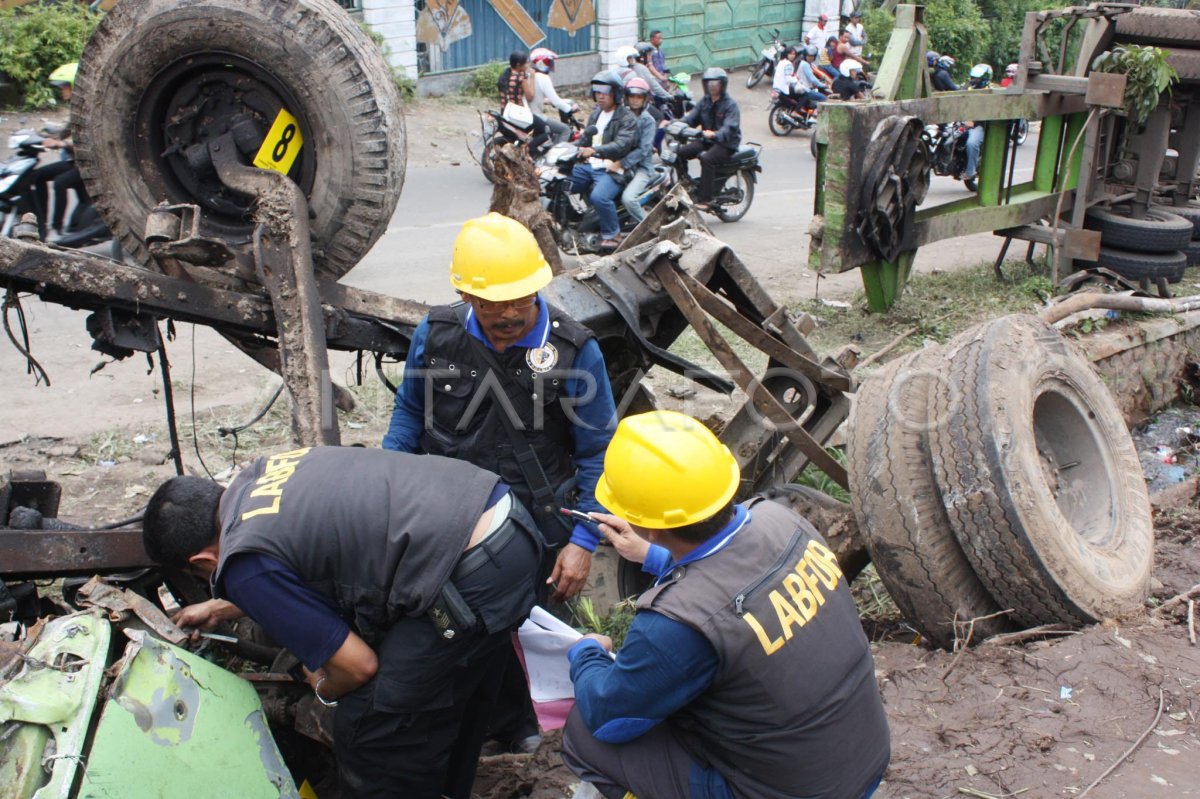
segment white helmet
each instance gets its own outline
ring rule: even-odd
[[[619,65],[626,65],[631,58],[636,59],[638,54],[636,47],[626,45],[618,48],[616,52],[616,59]]]
[[[841,74],[846,77],[851,77],[854,72],[861,71],[863,67],[860,63],[852,59],[844,59],[839,68]]]
[[[555,63],[558,57],[555,52],[547,48],[540,47],[534,49],[530,54],[529,60],[532,67],[542,72],[548,72],[553,71]]]

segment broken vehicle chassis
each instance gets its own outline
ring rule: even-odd
[[[651,367],[660,366],[727,395],[740,388],[747,396],[721,435],[742,466],[744,496],[793,479],[810,461],[845,486],[845,471],[823,447],[848,414],[852,362],[821,359],[803,338],[812,321],[801,317],[799,326],[773,300],[726,245],[680,220],[666,226],[647,242],[558,277],[543,292],[547,299],[590,328],[598,338],[621,411],[647,409],[652,402],[640,382]],[[308,247],[292,246],[307,238],[303,198],[284,180],[261,179],[246,172],[229,180],[259,196],[254,256],[257,270],[269,293],[252,284],[217,286],[199,282],[182,258],[185,254],[210,266],[228,262],[231,245],[217,241],[196,242],[193,206],[161,206],[147,222],[147,241],[163,272],[156,272],[27,240],[0,239],[0,281],[11,297],[30,292],[45,301],[105,313],[111,324],[95,326],[101,336],[115,326],[156,329],[162,319],[210,326],[281,373],[292,401],[293,435],[299,445],[335,444],[339,437],[325,348],[374,353],[375,357],[402,360],[427,306],[316,279]],[[0,547],[21,557],[6,556],[2,576],[61,572],[102,573],[146,566],[148,561],[129,531],[58,531],[42,539],[43,531],[3,531]],[[690,325],[730,376],[717,375],[670,352],[668,348]],[[715,326],[714,319],[768,357],[768,371],[761,379],[753,374]],[[121,343],[148,350],[162,346],[157,338],[141,345],[127,337]]]

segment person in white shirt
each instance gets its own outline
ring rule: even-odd
[[[534,95],[531,108],[534,114],[544,120],[549,131],[553,144],[567,141],[571,132],[571,127],[558,119],[546,116],[544,106],[548,103],[563,114],[569,114],[578,109],[573,102],[562,99],[555,89],[551,75],[555,68],[557,54],[546,48],[535,48],[530,55],[530,63],[533,70],[534,84]]]
[[[802,107],[815,107],[815,103],[824,102],[824,95],[816,90],[809,77],[797,71],[798,50],[789,45],[785,50],[774,74],[772,89],[779,94],[780,101],[797,111]]]
[[[867,40],[867,36],[862,21],[861,12],[855,11],[850,14],[850,21],[845,29],[850,35],[850,55],[857,60],[862,60],[863,48]]]
[[[828,40],[837,37],[838,33],[835,28],[827,27],[828,19],[828,14],[821,14],[816,25],[808,31],[805,37],[805,42],[810,45],[814,45],[820,50],[824,49]]]

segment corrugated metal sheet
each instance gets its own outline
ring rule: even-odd
[[[596,50],[595,0],[456,0],[426,0],[418,3],[418,53],[422,74],[465,69],[496,61],[506,62],[513,50],[547,47],[562,55],[585,53]]]
[[[671,71],[684,70],[695,73],[709,66],[738,67],[756,61],[763,46],[763,37],[778,27],[785,42],[795,44],[799,41],[805,4],[803,0],[641,0],[640,15],[644,37],[653,29],[662,29],[664,37],[663,49]]]

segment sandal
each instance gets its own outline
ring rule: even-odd
[[[619,237],[612,239],[606,239],[601,241],[599,245],[599,250],[606,252],[611,252],[616,250],[620,243]]]

